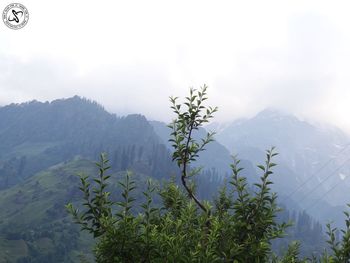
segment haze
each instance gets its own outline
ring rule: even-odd
[[[50,100],[78,95],[98,101],[109,110],[118,114],[141,113],[152,119],[167,121],[171,118],[168,100],[169,95],[184,96],[190,86],[198,87],[204,83],[208,84],[211,104],[219,106],[218,121],[226,122],[241,117],[248,117],[269,106],[295,114],[301,117],[334,124],[350,132],[350,87],[350,26],[349,5],[347,1],[154,1],[100,1],[96,2],[78,1],[27,1],[20,1],[28,8],[30,16],[28,24],[22,29],[16,31],[9,29],[1,22],[0,29],[0,105],[31,100]],[[7,4],[2,1],[0,5],[1,11]]]

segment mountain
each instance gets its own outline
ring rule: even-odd
[[[45,103],[36,101],[19,104],[12,104],[0,108],[0,262],[77,262],[79,253],[87,254],[92,244],[91,240],[80,234],[79,229],[65,211],[64,204],[82,198],[78,188],[79,182],[77,175],[80,171],[89,174],[97,173],[93,161],[98,159],[100,152],[107,152],[115,176],[111,180],[116,185],[116,176],[126,170],[132,170],[136,179],[141,185],[145,185],[145,179],[151,176],[155,180],[169,177],[177,171],[171,160],[170,153],[144,116],[136,114],[120,117],[109,113],[101,106],[95,102],[76,96]],[[113,188],[113,194],[117,193]]]
[[[107,152],[112,167],[111,188],[112,197],[117,201],[119,192],[115,189],[116,182],[126,170],[131,170],[139,188],[135,195],[136,199],[140,200],[148,177],[160,183],[178,172],[178,168],[172,163],[170,150],[144,116],[137,114],[119,117],[104,110],[104,108],[95,102],[77,96],[45,103],[36,101],[19,104],[12,104],[0,108],[0,252],[0,262],[77,262],[80,254],[88,254],[93,241],[80,234],[79,229],[65,211],[64,204],[82,198],[78,188],[79,180],[76,175],[81,172],[91,175],[97,172],[93,162],[98,159],[100,152]],[[199,179],[198,196],[205,199],[212,198],[222,181],[215,173],[207,173]],[[227,160],[227,172],[229,167],[230,156],[222,145],[215,153],[226,158],[219,163],[223,166],[223,162]]]
[[[77,155],[96,160],[101,152],[107,152],[116,169],[124,170],[128,168],[140,169],[144,172],[153,173],[156,178],[169,171],[165,165],[171,166],[170,154],[144,116],[140,115],[129,115],[125,117],[119,117],[106,111],[95,102],[76,96],[72,98],[43,103],[36,101],[19,104],[13,104],[0,108],[0,189],[4,189],[16,184],[40,171],[58,163],[69,160]]]
[[[302,207],[320,216],[324,207],[341,206],[350,202],[350,183],[347,179],[350,171],[350,165],[348,157],[350,153],[349,136],[335,127],[315,125],[299,119],[292,115],[271,109],[266,109],[250,119],[241,119],[224,126],[209,126],[209,128],[217,130],[217,140],[230,149],[231,153],[238,153],[241,158],[247,159],[255,163],[263,163],[264,151],[274,145],[279,154],[275,160],[277,165],[273,179],[275,184],[274,186],[283,200],[293,201]]]
[[[78,228],[67,215],[63,205],[83,198],[78,189],[79,184],[78,173],[83,172],[89,175],[96,174],[96,168],[93,164],[101,152],[107,152],[112,167],[110,193],[114,200],[118,200],[120,193],[116,183],[127,170],[131,170],[138,188],[135,192],[136,202],[140,201],[147,179],[151,178],[159,184],[180,172],[171,159],[171,146],[168,141],[169,130],[164,123],[154,121],[150,122],[142,115],[136,114],[120,117],[107,112],[103,107],[95,102],[76,96],[71,98],[44,102],[37,101],[0,107],[0,262],[78,262],[86,256],[91,257],[89,252],[93,242],[88,236],[80,233]],[[197,162],[192,166],[203,166],[203,171],[197,178],[197,196],[201,199],[212,199],[223,184],[223,179],[228,177],[231,173],[229,164],[233,161],[225,145],[217,141],[208,145],[205,151],[201,152]],[[244,169],[241,174],[252,184],[256,182],[260,173],[254,169],[257,161],[264,157],[263,148],[252,145],[242,144],[238,151]],[[286,163],[279,166],[285,176],[288,170],[292,178],[296,178],[294,170]],[[292,237],[301,238],[304,228],[292,230]],[[195,138],[203,137],[206,132],[203,128],[194,134]],[[228,127],[217,134],[219,141],[224,137]],[[279,217],[288,219],[291,215],[287,210]],[[311,230],[313,222],[301,218]],[[299,207],[297,203],[288,202],[292,208]],[[239,145],[239,136],[237,141],[230,145]],[[313,246],[312,242],[307,242],[308,246]],[[286,179],[282,177],[280,184]],[[278,248],[283,242],[276,244]]]

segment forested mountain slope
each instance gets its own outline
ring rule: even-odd
[[[101,152],[108,152],[116,170],[123,170],[132,167],[159,177],[164,173],[168,172],[172,164],[167,150],[154,132],[152,127],[143,115],[131,115],[124,117],[118,117],[105,111],[103,107],[94,102],[76,96],[72,98],[43,103],[35,101],[21,104],[13,104],[0,108],[0,189],[6,188],[17,183],[41,170],[63,161],[69,160],[77,155],[92,159],[96,159]]]

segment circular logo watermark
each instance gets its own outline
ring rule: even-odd
[[[17,3],[14,3],[7,5],[3,12],[2,16],[3,22],[4,20],[5,25],[12,29],[16,30],[24,27],[27,23],[29,19],[29,14],[27,9],[24,5]]]

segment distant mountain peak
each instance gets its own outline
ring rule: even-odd
[[[77,102],[82,103],[99,104],[96,101],[92,100],[89,99],[81,96],[75,95],[74,96],[66,98],[64,98],[56,99],[50,102],[52,104],[63,102]]]
[[[271,117],[287,115],[286,113],[281,110],[280,110],[276,108],[268,107],[270,108],[266,108],[261,111],[257,113],[256,117]]]
[[[257,113],[253,119],[266,119],[278,121],[287,119],[294,120],[298,120],[298,118],[294,115],[282,110],[274,108],[267,108]]]

